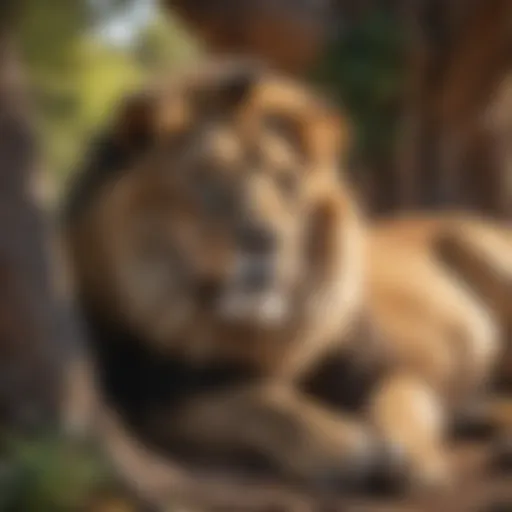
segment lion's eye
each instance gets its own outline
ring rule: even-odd
[[[283,172],[278,175],[276,179],[279,187],[283,193],[288,196],[292,196],[296,194],[298,187],[298,179],[295,173],[288,172]]]
[[[189,177],[189,185],[193,196],[203,210],[212,216],[224,218],[231,215],[234,208],[235,198],[229,180],[222,179],[221,173],[215,171],[207,166],[198,166]]]

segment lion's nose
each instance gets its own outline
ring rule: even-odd
[[[242,252],[249,256],[262,257],[270,256],[275,250],[277,243],[276,236],[270,229],[254,224],[250,224],[244,223],[239,226],[237,236],[239,246]]]

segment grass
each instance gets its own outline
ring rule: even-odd
[[[35,440],[24,440],[4,439],[0,460],[0,512],[68,512],[79,511],[90,512],[108,511],[115,512],[136,511],[137,507],[123,492],[112,468],[100,450],[91,443],[67,439],[57,435],[47,435]]]

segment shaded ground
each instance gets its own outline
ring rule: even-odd
[[[512,512],[512,468],[496,468],[490,441],[472,441],[460,442],[453,449],[453,460],[458,472],[457,481],[451,489],[443,495],[431,495],[409,501],[378,498],[345,498],[324,494],[313,494],[273,481],[245,477],[238,474],[229,477],[195,472],[187,472],[156,460],[139,448],[135,450],[121,439],[111,444],[112,452],[123,469],[127,479],[145,495],[161,503],[183,504],[183,508],[169,508],[170,512],[177,510],[183,512],[378,512]]]
[[[0,444],[0,512],[429,512],[512,512],[512,449],[509,453],[507,464],[492,465],[496,452],[492,442],[487,440],[459,441],[453,446],[452,455],[457,475],[457,481],[452,489],[443,495],[430,495],[408,501],[377,498],[344,498],[327,494],[311,493],[273,479],[256,478],[240,472],[221,473],[178,466],[151,453],[129,436],[115,417],[100,410],[95,415],[94,421],[103,434],[105,452],[92,440],[62,439],[61,436],[26,442],[12,446],[7,440]]]
[[[440,512],[512,512],[512,475],[497,475],[487,470],[489,452],[485,446],[467,445],[454,450],[454,456],[462,473],[459,483],[445,496],[427,496],[422,499],[410,500],[375,499],[365,498],[343,499],[330,496],[311,495],[276,484],[255,484],[246,483],[246,488],[234,493],[228,486],[223,490],[220,484],[216,498],[217,503],[208,510],[226,512],[230,511],[251,512],[425,512],[433,510]]]

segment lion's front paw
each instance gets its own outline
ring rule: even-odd
[[[296,472],[303,483],[312,488],[324,491],[340,493],[352,493],[361,491],[366,488],[370,477],[379,458],[379,445],[374,437],[369,432],[362,430],[354,432],[350,439],[342,438],[339,444],[335,443],[320,450],[310,456],[306,465],[296,465]]]
[[[411,451],[399,443],[393,443],[385,446],[381,451],[381,458],[374,467],[369,480],[369,490],[373,493],[389,495],[419,494],[430,493],[440,493],[449,488],[452,482],[452,471],[446,454],[439,450],[426,450],[419,449]]]

